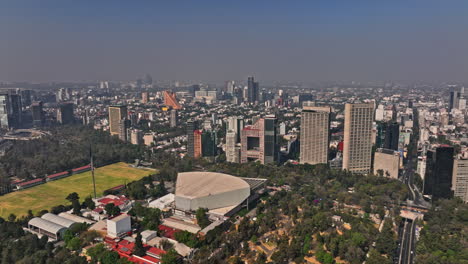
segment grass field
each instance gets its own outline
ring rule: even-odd
[[[18,216],[26,215],[29,208],[35,213],[45,209],[50,210],[53,206],[70,204],[65,198],[70,193],[75,192],[79,193],[80,201],[83,201],[85,197],[93,194],[93,188],[91,172],[89,171],[40,185],[27,189],[0,196],[0,216],[5,218],[12,213]],[[117,163],[95,169],[96,189],[98,196],[101,195],[104,190],[139,179],[154,173],[156,171],[129,167],[126,163]]]

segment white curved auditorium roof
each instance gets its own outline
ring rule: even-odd
[[[176,186],[176,196],[181,196],[189,198],[194,198],[208,196],[232,191],[242,189],[250,189],[249,184],[241,178],[222,173],[210,172],[186,172],[178,174]]]

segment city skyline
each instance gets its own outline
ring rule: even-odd
[[[468,55],[464,50],[468,43],[465,30],[468,19],[465,15],[468,3],[454,0],[450,5],[437,1],[424,1],[377,3],[371,1],[330,3],[326,1],[285,3],[277,2],[236,3],[222,4],[211,1],[192,3],[146,3],[138,5],[123,2],[65,1],[48,1],[40,4],[34,1],[7,1],[0,5],[0,32],[6,39],[0,46],[0,81],[63,81],[135,79],[145,73],[149,73],[157,80],[205,80],[222,81],[254,75],[263,83],[277,81],[415,81],[466,81],[466,70],[468,66]]]

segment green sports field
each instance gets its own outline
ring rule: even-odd
[[[65,198],[69,193],[76,192],[79,194],[81,202],[85,197],[93,194],[93,186],[91,172],[89,171],[65,178],[50,182],[27,189],[0,196],[0,216],[5,218],[12,213],[18,216],[25,215],[30,208],[35,213],[45,209],[50,210],[53,206],[70,204]],[[98,196],[102,194],[103,191],[116,186],[130,182],[155,173],[155,171],[129,167],[126,163],[117,163],[95,169],[96,189]]]

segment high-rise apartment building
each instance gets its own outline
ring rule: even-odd
[[[303,164],[307,163],[309,164],[313,164],[328,163],[329,134],[330,122],[330,115],[331,111],[330,107],[320,107],[304,106],[301,114],[300,145],[300,162]]]
[[[238,144],[237,139],[237,134],[236,132],[232,130],[228,130],[226,134],[226,160],[227,162],[238,163],[240,162],[240,144]]]
[[[364,174],[370,173],[371,166],[372,144],[372,131],[374,111],[374,103],[348,104],[345,105],[344,143],[343,156],[343,168],[352,172]]]
[[[459,158],[454,160],[453,172],[452,181],[452,188],[454,195],[454,197],[458,197],[464,201],[465,203],[468,202],[468,159],[463,159]]]
[[[441,145],[435,149],[427,151],[426,166],[426,173],[424,178],[424,182],[423,193],[426,195],[432,195],[432,199],[447,198],[451,198],[452,194],[451,195],[452,182],[454,159],[454,148],[450,146],[446,145]]]
[[[267,117],[257,119],[252,125],[243,128],[241,134],[241,163],[245,163],[251,161],[260,161],[261,164],[274,163],[277,159],[277,136],[276,132],[277,120],[275,116],[268,115]]]
[[[127,107],[125,106],[109,106],[108,110],[109,112],[109,130],[111,135],[119,135],[120,133],[120,121],[127,118]]]
[[[60,103],[57,112],[57,121],[61,124],[72,124],[74,121],[74,104],[70,102],[63,102],[65,103]]]

